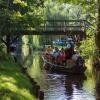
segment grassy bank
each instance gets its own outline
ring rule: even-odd
[[[0,60],[0,100],[36,100],[36,99],[32,94],[32,85],[26,75],[25,75],[21,72],[21,68],[16,64],[10,61],[6,60],[2,60],[1,62]]]

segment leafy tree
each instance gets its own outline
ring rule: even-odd
[[[100,0],[98,0],[98,24],[96,37],[96,42],[97,48],[100,54]]]
[[[20,33],[20,31],[23,30],[30,30],[30,29],[32,30],[38,26],[42,21],[42,17],[41,16],[37,16],[37,11],[39,15],[42,11],[40,4],[41,6],[41,2],[39,3],[35,1],[37,0],[27,0],[29,1],[25,0],[0,0],[0,34],[1,38],[2,38],[1,40],[6,44],[7,48],[7,52],[9,53],[10,49],[10,45],[16,38],[12,40],[12,38],[11,34],[14,35],[15,35],[16,31],[19,35]],[[6,39],[4,39],[1,37],[6,36]]]

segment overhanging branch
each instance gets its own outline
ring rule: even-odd
[[[1,40],[6,46],[7,44],[7,42],[1,38]]]

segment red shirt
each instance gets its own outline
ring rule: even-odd
[[[59,59],[62,61],[64,61],[66,57],[65,52],[60,52]]]

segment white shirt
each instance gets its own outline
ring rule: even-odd
[[[72,60],[76,61],[80,55],[78,54],[73,54],[72,56]]]

